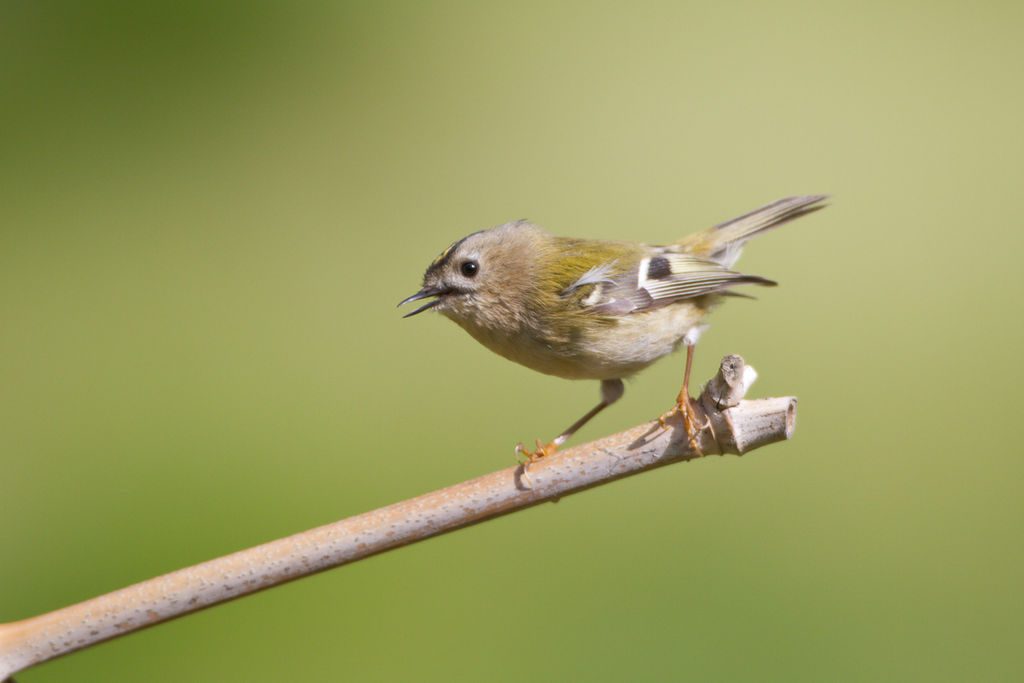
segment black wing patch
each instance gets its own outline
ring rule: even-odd
[[[613,266],[609,266],[598,282],[589,281],[597,286],[595,291],[582,302],[598,314],[616,316],[649,310],[678,301],[695,298],[708,294],[722,292],[733,286],[743,284],[776,285],[773,281],[757,276],[747,275],[730,270],[718,263],[687,254],[664,252],[658,255],[643,259],[634,269],[612,275]]]

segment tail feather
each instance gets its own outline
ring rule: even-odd
[[[714,227],[708,230],[688,237],[675,243],[685,251],[720,263],[730,268],[739,256],[745,242],[755,235],[825,207],[824,201],[829,195],[813,195],[784,198]]]

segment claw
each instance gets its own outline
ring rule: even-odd
[[[551,442],[543,446],[539,439],[536,440],[537,450],[532,452],[527,449],[522,443],[518,443],[515,447],[515,451],[517,459],[522,467],[522,479],[528,488],[533,488],[533,484],[528,472],[530,465],[545,457],[549,456],[557,450],[560,445],[557,440]],[[519,455],[525,456],[525,461],[519,461]]]
[[[559,445],[552,441],[544,446],[539,439],[536,440],[537,450],[530,452],[522,443],[518,443],[515,447],[515,454],[525,456],[526,462],[520,464],[528,465],[542,458],[550,455],[556,451]]]
[[[698,425],[696,419],[697,411],[692,404],[693,400],[688,396],[681,395],[673,408],[659,417],[658,422],[663,429],[668,428],[667,421],[676,414],[680,415],[687,435],[690,447],[698,456],[703,457],[704,453],[700,447],[698,438],[701,432],[711,427],[710,419],[705,417],[704,424]]]
[[[694,349],[693,344],[687,346],[686,366],[682,388],[676,400],[676,404],[671,410],[660,416],[658,420],[662,428],[667,428],[667,420],[677,413],[681,416],[685,427],[691,450],[702,458],[704,454],[701,449],[697,438],[702,431],[711,427],[710,419],[705,416],[705,424],[698,427],[695,416],[699,409],[695,407],[693,399],[689,395],[688,387],[690,378]]]

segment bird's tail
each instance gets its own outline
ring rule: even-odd
[[[828,195],[813,195],[784,198],[714,227],[706,231],[689,236],[676,243],[683,251],[718,262],[730,268],[738,258],[745,242],[752,237],[777,226],[823,208]]]

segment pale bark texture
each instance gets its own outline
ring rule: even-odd
[[[198,610],[446,532],[558,498],[635,473],[700,456],[694,452],[683,427],[671,420],[665,430],[655,421],[545,457],[527,467],[512,467],[391,505],[157,577],[72,606],[16,622],[0,624],[0,680],[38,663]],[[707,425],[696,440],[701,454],[740,454],[792,436],[795,426],[795,397],[742,400],[756,374],[737,356],[727,356],[698,400],[698,423]]]

